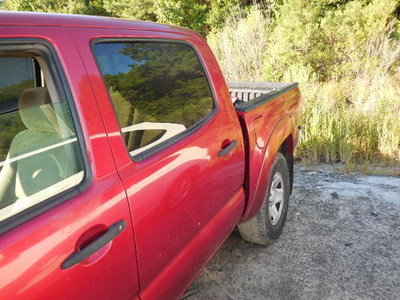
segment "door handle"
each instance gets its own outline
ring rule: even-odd
[[[77,264],[92,255],[114,239],[117,236],[126,228],[126,224],[125,220],[120,220],[122,221],[117,222],[109,227],[106,233],[101,236],[86,247],[78,251],[71,254],[61,265],[61,269],[65,270]]]
[[[237,141],[235,140],[233,140],[218,153],[218,157],[220,157],[225,155],[232,151],[236,146],[237,145]]]

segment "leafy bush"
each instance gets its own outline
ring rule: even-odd
[[[327,81],[344,77],[356,77],[366,73],[375,72],[377,68],[387,71],[395,64],[399,65],[399,42],[390,41],[392,36],[397,32],[396,27],[397,22],[392,15],[397,5],[397,0],[348,1],[344,4],[338,5],[333,9],[328,4],[333,2],[326,0],[313,1],[303,0],[289,0],[276,7],[276,19],[268,42],[269,46],[265,54],[264,76],[270,80],[282,80],[287,74],[287,69],[298,68],[307,68],[309,74],[321,81]]]
[[[71,13],[84,13],[85,4],[83,0],[73,1],[66,1],[44,0],[4,0],[1,7],[2,9],[18,11],[35,11],[48,12]]]
[[[173,0],[157,0],[154,6],[158,21],[162,23],[174,24],[190,28],[199,32],[200,33],[204,33],[204,23],[206,19],[206,5],[198,1],[192,0],[181,1]]]

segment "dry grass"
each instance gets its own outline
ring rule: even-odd
[[[264,55],[267,48],[269,26],[269,22],[266,16],[258,9],[253,8],[247,18],[244,18],[244,12],[239,11],[227,21],[226,25],[220,30],[211,32],[207,38],[208,42],[213,50],[218,59],[224,74],[227,79],[235,81],[261,81],[263,68]]]

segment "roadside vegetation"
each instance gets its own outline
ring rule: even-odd
[[[210,0],[197,1],[193,0],[148,0],[144,1],[132,0],[77,0],[73,1],[35,0],[3,0],[1,9],[43,11],[103,15],[156,21],[189,27],[199,32],[206,38],[220,63],[227,80],[258,81],[299,81],[304,100],[302,139],[296,154],[304,163],[343,162],[349,170],[369,171],[368,166],[394,167],[399,176],[400,155],[400,6],[397,0],[290,0],[282,1]]]

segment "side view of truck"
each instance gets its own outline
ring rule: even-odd
[[[204,40],[193,31],[171,25],[97,17],[33,13],[0,12],[0,299],[179,299],[236,226],[245,240],[266,245],[278,238],[284,225],[293,184],[293,154],[300,134],[301,96],[297,83],[271,83],[226,82],[214,56]]]

